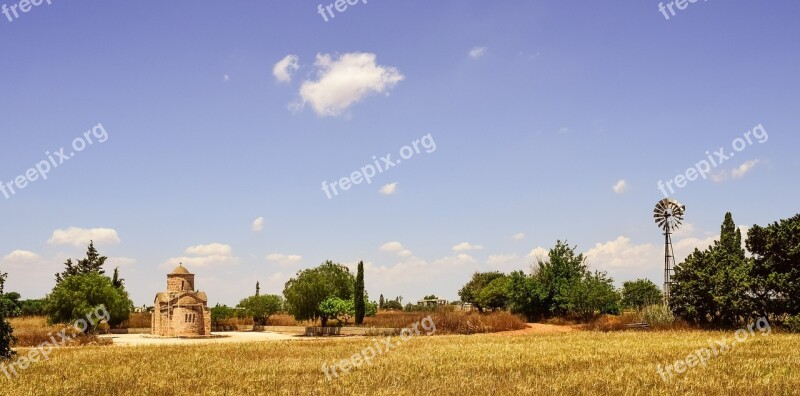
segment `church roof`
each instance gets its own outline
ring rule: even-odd
[[[170,274],[171,275],[186,275],[191,273],[184,267],[181,264],[173,270]]]

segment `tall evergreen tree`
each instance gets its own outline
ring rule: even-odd
[[[102,267],[107,260],[107,256],[100,256],[93,244],[91,240],[87,250],[87,255],[85,259],[78,260],[77,265],[73,263],[72,259],[68,259],[65,263],[65,270],[61,273],[56,275],[56,284],[61,283],[66,278],[73,275],[92,273],[97,273],[101,275],[106,274]]]
[[[260,282],[257,281],[256,286],[256,292],[255,296],[257,297],[260,296]]]
[[[753,303],[750,293],[752,281],[750,274],[753,261],[745,256],[745,252],[741,245],[741,232],[736,226],[730,213],[726,213],[721,229],[720,240],[702,252],[698,248],[683,262],[676,266],[673,286],[671,290],[670,305],[676,315],[695,323],[726,327],[743,323],[754,315]]]
[[[385,299],[383,295],[384,294],[380,294],[379,301],[379,308],[382,309],[384,308],[385,304]]]
[[[363,324],[366,309],[365,304],[365,296],[364,273],[364,265],[362,260],[358,265],[357,273],[354,292],[355,320],[356,325],[360,325]]]
[[[121,289],[124,287],[124,279],[120,278],[119,271],[119,267],[115,267],[113,274],[112,281],[112,283],[116,289]]]

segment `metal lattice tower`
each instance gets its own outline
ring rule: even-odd
[[[675,258],[671,236],[674,230],[676,230],[681,226],[684,219],[685,205],[681,205],[678,201],[671,199],[663,199],[656,204],[653,216],[656,223],[664,232],[665,240],[664,280],[663,290],[665,304],[669,304],[672,281],[672,276],[675,264]]]

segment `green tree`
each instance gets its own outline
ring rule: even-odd
[[[45,307],[45,299],[29,299],[27,300],[22,300],[20,303],[20,316],[42,316],[46,315],[44,307]]]
[[[427,295],[422,299],[427,300],[438,300],[439,298],[435,295],[431,294],[433,295]]]
[[[354,291],[355,324],[359,325],[363,324],[364,318],[366,312],[365,299],[364,268],[363,260],[358,265]]]
[[[588,270],[583,254],[576,254],[577,247],[570,247],[567,242],[557,241],[555,246],[549,251],[547,260],[538,259],[538,267],[534,269],[534,275],[538,280],[544,294],[544,304],[548,307],[550,315],[563,316],[569,312],[569,304],[567,294],[574,284],[580,281]]]
[[[91,240],[87,250],[87,257],[78,261],[75,265],[71,259],[68,259],[65,263],[65,269],[61,274],[56,274],[56,283],[59,283],[69,276],[90,273],[94,272],[102,275],[105,273],[102,267],[107,260],[107,256],[100,256],[93,244]]]
[[[703,251],[697,249],[683,262],[676,266],[670,293],[670,307],[676,315],[690,322],[718,327],[728,327],[744,323],[754,316],[754,307],[750,294],[752,282],[751,273],[753,266],[753,259],[745,257],[745,251],[741,247],[741,231],[737,229],[730,213],[726,213],[721,229],[720,239]]]
[[[639,279],[635,281],[627,281],[623,283],[622,296],[622,306],[625,308],[640,310],[648,306],[658,304],[663,301],[663,294],[658,286],[648,279]]]
[[[118,288],[114,286],[111,279],[96,272],[68,276],[58,283],[46,299],[45,309],[51,323],[68,323],[85,318],[99,307],[104,306],[109,315],[109,325],[116,326],[127,320],[133,309],[133,304],[124,288]],[[95,331],[99,321],[86,328],[87,333]]]
[[[269,318],[273,315],[281,311],[283,304],[283,299],[277,295],[255,295],[241,300],[237,307],[245,309],[253,318],[255,323],[261,325],[267,325]]]
[[[385,302],[384,307],[385,310],[393,310],[400,311],[404,310],[402,305],[399,301],[395,300],[390,300]]]
[[[124,284],[125,280],[120,277],[119,272],[119,267],[116,267],[114,270],[112,279],[112,283],[116,288],[120,289],[124,287]]]
[[[515,271],[508,276],[507,295],[507,305],[512,313],[524,315],[527,319],[532,321],[540,319],[549,313],[549,307],[544,303],[545,294],[539,281],[536,277],[524,274],[522,271]]]
[[[4,289],[5,282],[8,274],[0,272],[0,360],[12,358],[14,354],[10,346],[15,342],[15,338],[13,335],[13,329],[7,319],[12,309],[15,308],[10,300],[5,298]]]
[[[384,294],[380,294],[378,305],[378,306],[380,309],[384,309],[385,303],[385,299],[383,295]]]
[[[214,326],[219,326],[223,320],[229,319],[235,317],[236,313],[236,310],[225,305],[221,305],[217,302],[216,306],[210,309],[211,313],[211,321]]]
[[[585,321],[589,321],[597,314],[614,314],[619,312],[619,304],[620,296],[613,284],[613,280],[604,272],[595,271],[594,273],[587,271],[582,278],[572,284],[565,292],[567,310],[570,314],[575,315],[581,318]]]
[[[256,286],[256,291],[255,296],[260,296],[260,282],[257,281]]]
[[[753,281],[751,288],[755,308],[761,316],[769,316],[773,318],[779,318],[785,315],[796,316],[800,313],[800,282],[800,213],[788,219],[781,220],[765,227],[755,225],[748,231],[747,248],[755,257],[751,273]]]
[[[339,323],[339,325],[347,325],[350,319],[354,317],[356,313],[355,310],[355,305],[353,300],[346,300],[336,297],[330,297],[320,303],[319,310],[330,319],[336,319]]]
[[[458,294],[462,301],[466,303],[470,303],[481,312],[486,308],[479,300],[480,292],[495,279],[504,277],[505,275],[499,272],[475,272],[469,282],[461,288]]]
[[[353,296],[355,280],[348,267],[328,261],[318,267],[298,272],[295,278],[290,279],[286,284],[284,290],[284,296],[289,307],[289,312],[298,320],[321,320],[322,327],[327,326],[329,316],[319,310],[320,303],[331,297],[337,297],[344,300],[351,300]]]
[[[478,305],[493,311],[497,309],[505,308],[508,301],[508,292],[509,278],[504,275],[493,280],[479,291],[477,298]]]

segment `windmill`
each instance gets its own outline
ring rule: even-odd
[[[685,205],[681,205],[678,201],[666,198],[657,203],[655,207],[653,216],[656,223],[664,232],[665,240],[664,283],[663,287],[665,304],[669,304],[670,295],[671,277],[675,262],[673,247],[671,237],[672,233],[680,227],[684,219]]]

